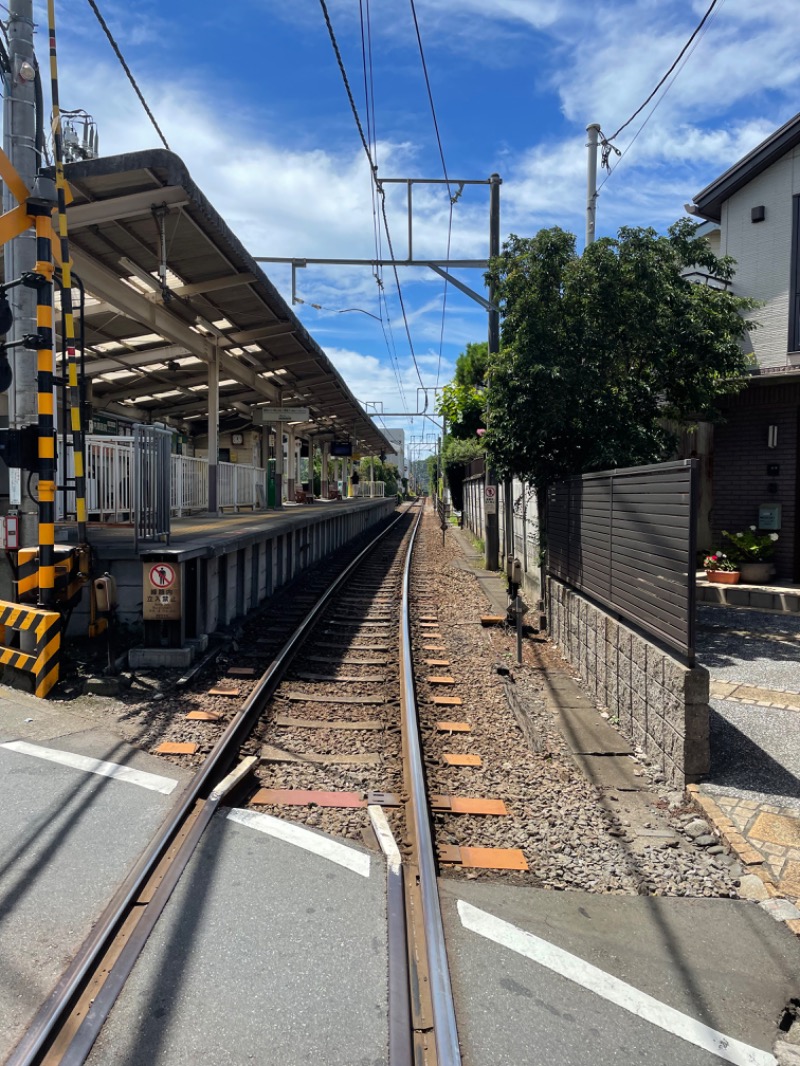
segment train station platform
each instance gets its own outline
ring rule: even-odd
[[[115,578],[118,597],[116,622],[133,627],[144,626],[144,646],[153,652],[145,665],[188,666],[205,642],[205,636],[245,615],[306,568],[319,561],[392,514],[397,506],[396,497],[384,498],[358,498],[287,506],[282,510],[219,515],[202,515],[173,519],[168,543],[136,543],[131,526],[89,526],[89,537],[96,568]],[[74,612],[68,633],[81,634],[87,632],[87,605]],[[60,523],[56,536],[60,544],[76,540],[76,527]]]

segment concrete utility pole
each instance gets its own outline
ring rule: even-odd
[[[585,243],[587,247],[594,242],[596,226],[597,180],[597,152],[601,126],[593,122],[586,128],[589,139],[587,146],[588,150],[586,225],[586,234]]]
[[[495,494],[487,493],[485,501],[485,565],[487,570],[498,570],[499,530],[497,508],[497,480],[487,460],[485,474],[485,482],[487,489],[493,486]],[[489,258],[497,257],[500,252],[500,191],[501,179],[497,173],[490,175]],[[495,303],[496,293],[492,285],[489,294],[488,325],[488,351],[489,359],[500,351],[500,315]]]
[[[4,81],[4,150],[27,188],[32,191],[41,162],[36,141],[36,69],[33,45],[33,0],[9,0],[7,29],[10,70]],[[37,353],[19,345],[8,350],[13,379],[8,392],[0,395],[0,420],[11,429],[20,429],[37,423]],[[38,507],[27,491],[26,479],[19,468],[9,468],[7,472],[9,497],[8,508],[19,513],[19,546],[34,546],[38,540]],[[37,291],[20,284],[7,292],[14,319],[7,341],[13,343],[21,341],[24,336],[37,334]],[[10,282],[33,270],[37,261],[35,232],[32,227],[5,244],[5,281]],[[11,599],[10,574],[5,566],[0,577],[0,598]],[[3,212],[17,207],[17,200],[5,183],[3,189]]]

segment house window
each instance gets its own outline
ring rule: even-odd
[[[800,351],[800,196],[794,195],[792,205],[792,230],[791,263],[789,302],[789,322],[788,349],[791,353]]]

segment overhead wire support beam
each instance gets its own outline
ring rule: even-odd
[[[309,265],[330,265],[377,266],[461,268],[465,269],[474,268],[488,269],[489,263],[488,259],[451,260],[443,259],[427,259],[423,260],[373,259],[317,258],[276,257],[254,256],[255,262],[290,264],[297,268],[303,268]]]
[[[430,268],[438,275],[475,301],[487,311],[499,311],[496,305],[487,300],[468,286],[452,275],[435,264],[429,263]]]

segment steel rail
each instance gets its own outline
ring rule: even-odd
[[[6,1066],[36,1066],[57,1030],[68,1016],[74,1000],[86,979],[107,949],[122,924],[129,909],[164,856],[197,802],[213,791],[214,785],[230,768],[241,745],[255,724],[263,708],[279,685],[294,655],[333,597],[365,559],[411,511],[410,506],[370,542],[329,586],[283,647],[210,753],[195,777],[188,783],[131,872],[114,895],[86,940],[34,1018],[29,1028],[6,1061]]]
[[[414,673],[411,654],[410,617],[410,575],[414,546],[422,515],[420,511],[411,539],[405,563],[402,592],[401,658],[401,706],[403,737],[406,753],[406,777],[409,795],[407,806],[409,810],[422,905],[422,922],[436,1046],[436,1066],[461,1066],[461,1058],[439,896],[435,857],[421,748]]]

